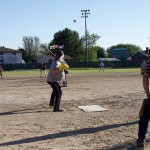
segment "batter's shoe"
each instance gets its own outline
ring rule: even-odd
[[[144,150],[145,144],[146,143],[142,140],[138,139],[135,144],[134,146],[135,150]]]
[[[61,109],[57,110],[53,110],[53,112],[63,112],[63,110]]]

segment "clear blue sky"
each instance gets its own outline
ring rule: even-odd
[[[41,43],[49,43],[53,38],[54,33],[55,33],[66,28],[77,31],[81,37],[83,34],[84,36],[85,30],[84,18],[81,18],[81,9],[90,9],[90,14],[87,20],[87,28],[90,34],[95,33],[102,37],[97,41],[97,45],[102,47],[106,49],[111,46],[122,43],[125,44],[135,44],[139,46],[143,49],[150,46],[150,0],[0,0],[0,46],[4,46],[9,48],[18,49],[18,47],[23,47],[22,37],[27,36],[39,36]],[[76,23],[72,22],[76,18]]]

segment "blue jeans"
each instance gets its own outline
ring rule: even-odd
[[[146,102],[143,116],[141,117],[139,121],[139,125],[138,138],[143,141],[145,140],[143,139],[145,139],[148,127],[150,116],[150,100],[149,98]]]

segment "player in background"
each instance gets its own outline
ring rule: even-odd
[[[2,80],[3,78],[3,74],[2,76],[3,69],[1,65],[0,67],[0,74]]]
[[[46,69],[47,69],[46,65],[42,62],[41,61],[40,68],[40,74],[41,76],[39,77],[42,77],[43,72],[45,77],[46,77]]]
[[[56,112],[61,112],[62,110],[60,108],[60,103],[62,95],[62,92],[60,84],[59,84],[63,79],[65,75],[64,69],[65,70],[69,68],[69,67],[65,61],[64,60],[64,54],[62,50],[57,50],[56,53],[56,59],[55,57],[51,65],[50,70],[47,76],[47,82],[51,87],[53,91],[52,91],[49,105],[54,107],[53,111]]]
[[[104,73],[104,63],[101,61],[99,65],[99,73],[101,70],[102,69]]]

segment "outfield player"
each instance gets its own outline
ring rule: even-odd
[[[2,76],[3,69],[1,65],[0,67],[0,74],[2,80],[3,78],[3,74]]]
[[[104,73],[104,63],[101,61],[99,65],[99,73],[101,70],[102,69]]]
[[[47,76],[47,82],[51,87],[53,91],[52,91],[49,105],[52,106],[54,106],[54,110],[52,111],[57,112],[61,112],[62,110],[60,108],[60,103],[62,95],[62,92],[61,87],[59,83],[64,77],[65,73],[64,74],[64,70],[68,69],[70,67],[66,64],[68,63],[65,63],[64,58],[64,54],[62,50],[58,50],[57,52],[56,50],[56,59],[55,57],[51,65],[50,70]]]
[[[150,93],[149,86],[150,70],[150,60],[149,58],[146,62],[145,61],[143,66],[142,64],[142,70],[141,74],[143,75],[143,79],[142,79],[144,91],[145,91],[146,97],[143,101],[139,114],[139,124],[138,135],[138,139],[136,143],[136,147],[139,148],[144,148],[144,143],[146,136],[147,131],[150,117]]]
[[[42,73],[44,73],[45,78],[46,76],[46,69],[47,69],[46,65],[42,62],[41,61],[40,68],[40,72],[41,76],[39,77],[42,77]]]

